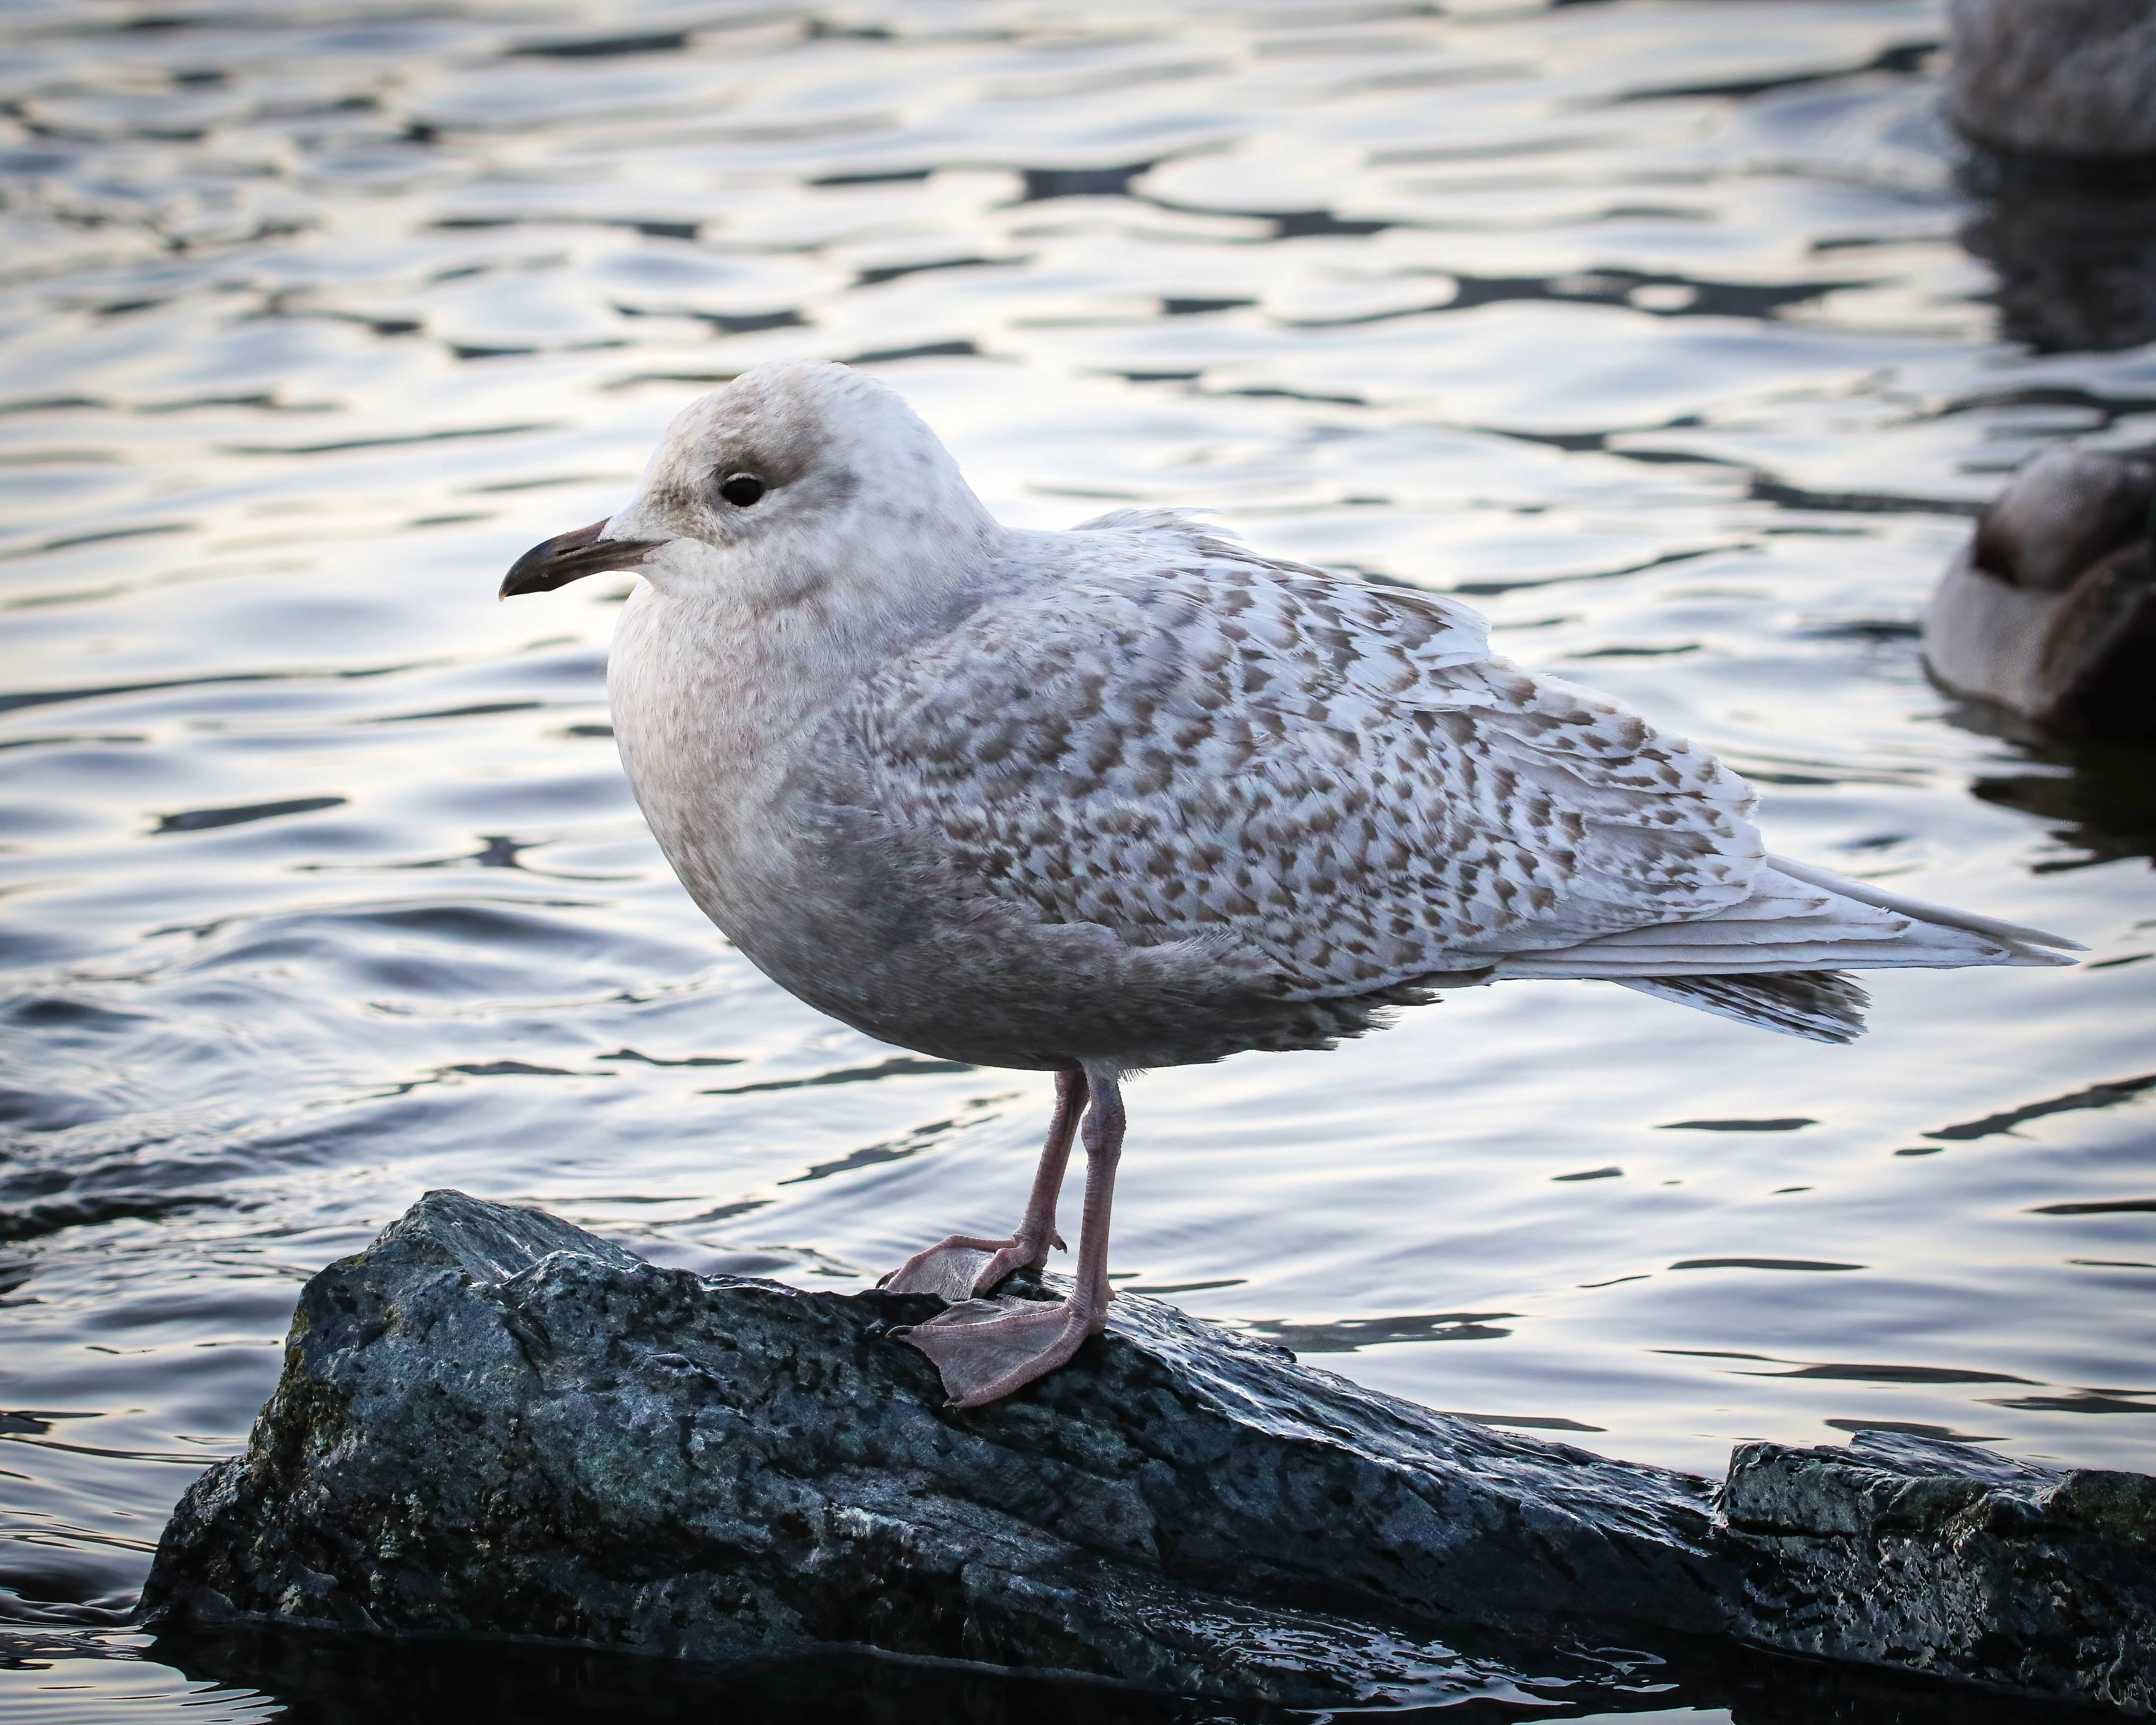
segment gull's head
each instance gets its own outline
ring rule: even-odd
[[[666,429],[633,502],[611,517],[535,546],[511,569],[500,588],[502,598],[552,589],[603,570],[634,569],[663,589],[731,588],[748,600],[779,605],[850,581],[867,588],[886,585],[918,567],[958,564],[999,531],[934,434],[896,393],[864,374],[836,363],[780,362],[757,367],[687,406]]]

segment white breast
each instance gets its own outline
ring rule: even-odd
[[[632,788],[662,851],[701,907],[732,933],[739,900],[752,881],[783,871],[788,834],[771,812],[801,747],[843,687],[825,666],[784,650],[785,641],[754,628],[707,590],[670,591],[642,583],[624,607],[608,661],[608,688],[618,747]]]

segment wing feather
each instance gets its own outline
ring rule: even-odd
[[[847,718],[885,818],[921,830],[970,877],[1053,922],[1098,924],[1139,945],[1209,935],[1261,954],[1291,999],[1363,993],[1648,926],[1691,921],[1743,903],[1763,863],[1748,786],[1700,750],[1662,735],[1619,702],[1491,656],[1480,615],[1444,598],[1372,586],[1256,558],[1183,522],[1113,521],[1069,539],[1097,545],[1067,581],[1033,586],[984,605],[952,634],[889,668],[860,692]]]

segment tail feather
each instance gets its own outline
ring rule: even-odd
[[[2081,950],[2076,943],[2054,934],[1902,896],[1809,865],[1769,857],[1744,901],[1710,916],[1626,929],[1562,947],[1505,955],[1496,966],[1496,978],[1604,979],[1666,1000],[1755,1025],[1823,1041],[1845,1042],[1861,1033],[1866,996],[1843,972],[1846,968],[1951,968],[1991,965],[2049,966],[2071,963],[2061,949]]]
[[[2083,944],[2042,930],[2012,923],[1887,892],[1867,882],[1856,881],[1818,867],[1772,855],[1767,860],[1773,868],[1799,880],[1859,902],[1910,917],[1920,923],[1966,930],[2003,943],[2013,955],[2001,963],[2056,964],[2069,962],[2057,953],[2088,950]]]
[[[1851,978],[1834,971],[1802,971],[1753,976],[1721,976],[1622,980],[1620,985],[1655,997],[1754,1026],[1822,1042],[1845,1045],[1864,1032],[1868,994]]]
[[[2049,966],[2071,963],[2060,950],[2076,944],[2056,935],[1907,898],[1804,865],[1770,859],[1744,901],[1707,917],[1632,927],[1558,948],[1506,954],[1498,963],[1497,977],[1506,979],[1662,979],[1712,976],[1755,976],[1830,970],[1998,965]]]

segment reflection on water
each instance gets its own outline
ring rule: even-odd
[[[1948,692],[1943,712],[1949,723],[1974,734],[1998,739],[2011,747],[1994,757],[1969,786],[1973,793],[1988,802],[2035,817],[2044,822],[2057,853],[2033,865],[2040,873],[2070,870],[2131,859],[2156,857],[2156,745],[2105,740],[2067,742],[2046,736],[2017,713],[1985,701],[1963,698]]]
[[[1023,1198],[1048,1097],[1038,1078],[916,1059],[824,1022],[767,986],[688,906],[634,814],[610,747],[600,674],[621,585],[495,608],[498,574],[526,545],[615,507],[660,426],[689,395],[762,358],[807,354],[870,363],[921,407],[1006,520],[1061,526],[1119,504],[1204,504],[1265,551],[1475,597],[1507,653],[1617,691],[1753,774],[1778,849],[2086,940],[2078,969],[1876,977],[1874,1033],[1846,1050],[1784,1040],[1588,983],[1483,990],[1332,1055],[1253,1056],[1147,1080],[1117,1206],[1126,1279],[1426,1404],[1716,1472],[1733,1441],[1884,1429],[1964,1434],[2018,1454],[2149,1468],[2156,1439],[2150,1368],[2151,758],[1995,734],[1925,683],[1913,624],[1935,575],[2005,471],[2061,437],[2129,448],[2156,439],[2156,360],[2108,311],[2039,327],[2054,275],[2132,273],[2058,209],[1969,198],[1923,68],[1942,22],[1931,0],[1350,7],[692,0],[222,4],[173,18],[43,0],[9,13],[0,327],[0,592],[9,650],[0,697],[7,1137],[0,1153],[0,1596],[63,1664],[0,1671],[6,1702],[71,1722],[202,1704],[193,1717],[264,1717],[259,1688],[334,1714],[336,1680],[87,1637],[131,1602],[168,1507],[195,1471],[236,1447],[275,1374],[295,1284],[436,1185],[543,1203],[665,1262],[857,1286],[943,1231],[1004,1226]],[[1785,1715],[1686,1679],[1676,1700],[1755,1720]]]
[[[979,1725],[1279,1725],[1292,1719],[1378,1717],[1401,1725],[1507,1725],[1550,1717],[1591,1725],[1818,1725],[1825,1720],[1892,1721],[1892,1725],[2043,1725],[2061,1717],[2056,1707],[1760,1655],[1722,1656],[1672,1645],[1667,1656],[1625,1644],[1519,1651],[1493,1642],[1457,1661],[1474,1687],[1443,1698],[1409,1697],[1400,1707],[1321,1714],[1147,1697],[1092,1681],[1052,1681],[980,1669],[875,1661],[843,1653],[723,1670],[579,1649],[422,1642],[400,1647],[394,1660],[359,1638],[234,1632],[187,1638],[23,1636],[23,1670],[0,1669],[10,1725],[78,1725],[85,1718],[214,1725],[250,1725],[275,1717],[291,1725],[372,1725],[382,1720],[542,1722],[772,1720],[791,1725],[908,1725],[923,1720]]]
[[[2047,823],[2063,854],[2037,865],[2041,870],[2062,870],[2156,855],[2156,751],[2143,744],[2065,744],[2046,742],[2018,752],[2020,771],[1988,774],[1973,782],[1972,791],[1984,800],[2036,816]]]
[[[1999,273],[1995,295],[2005,335],[2041,351],[2111,350],[2138,347],[2156,339],[2156,169],[2143,183],[2089,187],[2046,175],[1994,185],[1963,234],[1966,246]]]

